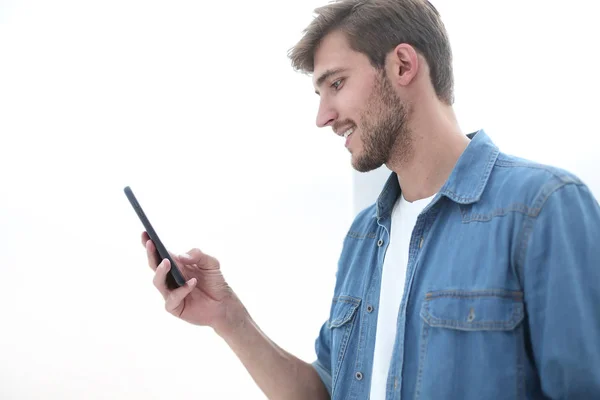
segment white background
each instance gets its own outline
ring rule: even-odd
[[[198,2],[194,1],[52,1],[0,0],[0,399],[264,399],[262,394],[232,352],[211,330],[186,324],[164,312],[162,297],[155,290],[139,237],[142,227],[121,190],[130,184],[168,248],[179,253],[196,246],[220,259],[226,277],[264,331],[282,347],[310,363],[314,357],[314,339],[327,316],[341,243],[355,213],[375,198],[386,170],[360,175],[353,172],[342,140],[314,125],[319,98],[314,94],[310,78],[292,70],[286,54],[323,0]],[[465,133],[484,128],[503,151],[567,168],[580,176],[600,196],[597,120],[600,88],[597,51],[600,34],[593,1],[439,1],[434,2],[443,16],[451,38],[455,59],[457,113]]]

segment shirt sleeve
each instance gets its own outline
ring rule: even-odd
[[[548,195],[537,217],[531,219],[525,229],[526,246],[524,246],[523,281],[532,353],[539,374],[541,386],[545,395],[552,399],[587,399],[596,398],[600,392],[600,206],[586,185],[569,183],[559,188]]]
[[[322,326],[315,342],[315,348],[317,359],[312,364],[323,382],[331,398],[332,386],[331,363],[331,354],[330,350],[331,342],[331,331],[328,326],[328,320]]]

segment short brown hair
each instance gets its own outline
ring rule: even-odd
[[[400,43],[406,43],[414,47],[426,60],[429,66],[431,81],[438,97],[444,102],[450,105],[454,102],[453,88],[454,84],[451,48],[446,30],[438,12],[427,0],[341,0],[315,9],[316,16],[303,33],[303,38],[288,52],[294,69],[307,73],[314,73],[314,53],[321,41],[328,33],[339,29],[347,36],[351,48],[368,56],[373,66],[378,69],[383,69],[386,55]]]

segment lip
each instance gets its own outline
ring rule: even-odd
[[[352,137],[353,137],[354,133],[354,132],[351,134],[346,138],[345,147],[348,148],[350,142]]]

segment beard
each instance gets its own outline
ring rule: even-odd
[[[362,116],[359,128],[363,145],[363,151],[352,158],[352,165],[358,172],[368,172],[376,169],[389,162],[391,156],[394,155],[394,164],[401,165],[407,160],[411,153],[412,139],[407,123],[409,112],[407,105],[396,94],[383,71],[376,79],[372,92],[368,99],[366,109]]]

